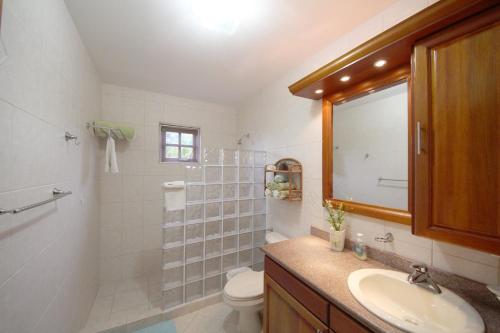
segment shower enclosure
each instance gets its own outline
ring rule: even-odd
[[[164,211],[162,260],[163,270],[163,308],[167,309],[211,295],[221,291],[226,283],[225,272],[238,267],[250,267],[256,270],[262,270],[264,257],[259,248],[265,243],[266,223],[266,200],[264,196],[264,168],[266,160],[266,153],[261,151],[249,151],[225,149],[204,149],[202,156],[202,164],[186,166],[186,209],[170,212]]]

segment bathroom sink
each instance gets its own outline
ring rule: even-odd
[[[442,293],[436,294],[420,286],[407,282],[407,274],[395,271],[379,269],[362,269],[353,272],[349,275],[348,282],[349,289],[358,302],[374,314],[385,321],[405,331],[419,333],[481,333],[485,331],[483,320],[475,309],[459,296],[447,289],[441,287]]]

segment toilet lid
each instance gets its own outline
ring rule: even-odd
[[[230,298],[235,299],[243,299],[247,300],[259,298],[263,296],[264,290],[264,272],[249,271],[237,275],[227,282],[224,291],[226,295]]]

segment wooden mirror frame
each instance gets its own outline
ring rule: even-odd
[[[412,135],[413,121],[411,102],[411,71],[409,66],[404,66],[393,70],[391,70],[358,84],[337,92],[331,95],[323,97],[322,121],[323,123],[322,131],[323,145],[322,149],[323,187],[323,201],[330,201],[337,207],[342,203],[344,207],[345,211],[353,213],[386,220],[399,223],[410,225],[412,221],[413,201],[413,148],[414,144]],[[403,82],[408,82],[408,210],[404,210],[379,206],[357,202],[335,199],[333,195],[333,121],[334,104],[342,101],[346,101],[355,97],[360,97],[374,91],[383,89]]]

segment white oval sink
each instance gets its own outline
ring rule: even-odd
[[[351,273],[348,279],[348,286],[354,297],[366,308],[375,315],[393,325],[405,331],[419,333],[483,333],[485,329],[483,321],[477,311],[458,295],[441,286],[442,294],[437,294],[406,281],[408,274],[391,270],[375,269],[362,269]]]

